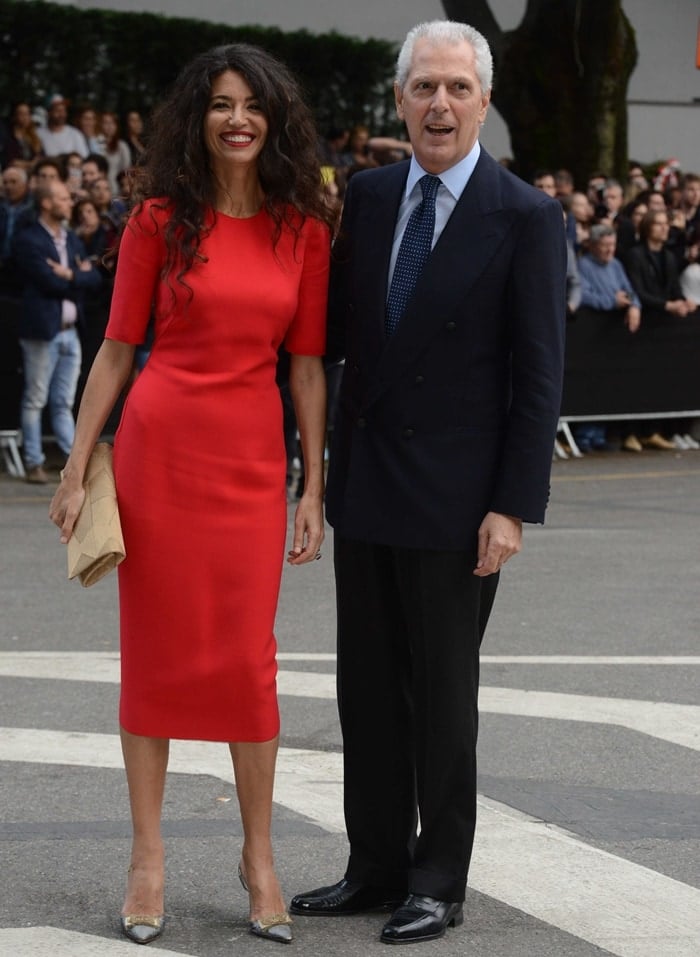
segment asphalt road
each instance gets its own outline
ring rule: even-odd
[[[483,649],[480,748],[480,817],[463,927],[416,949],[423,955],[490,957],[699,957],[700,945],[700,452],[600,453],[555,464],[547,526],[526,529],[524,552],[506,567]],[[117,741],[118,626],[115,575],[88,590],[65,580],[64,554],[46,514],[52,488],[29,486],[2,473],[0,483],[0,956],[127,956],[135,946],[120,938],[117,922],[129,853],[129,806]],[[347,850],[342,828],[339,731],[334,698],[334,616],[330,542],[320,563],[285,571],[277,626],[283,730],[275,808],[275,842],[279,873],[288,895],[341,877]],[[164,810],[168,861],[166,934],[149,948],[160,953],[207,957],[260,954],[276,947],[247,934],[246,899],[235,877],[242,832],[225,747],[174,742]],[[374,914],[348,918],[295,920],[295,952],[314,957],[387,954],[377,939],[385,915]]]

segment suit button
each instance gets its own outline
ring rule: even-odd
[[[415,385],[419,385],[423,384],[424,380],[424,376],[420,375],[417,375],[414,380]]]
[[[456,328],[456,323],[453,321],[447,322],[445,327],[447,331],[451,332],[455,330]]]
[[[353,365],[352,368],[352,372],[355,374],[359,374],[360,370],[359,366],[357,365]]]
[[[407,428],[403,429],[402,433],[403,437],[407,439],[411,439],[414,435],[414,429],[409,427],[410,428]]]
[[[360,417],[357,421],[357,427],[363,430],[366,426],[366,420],[364,417]]]

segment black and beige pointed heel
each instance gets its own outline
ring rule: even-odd
[[[130,941],[140,944],[146,944],[162,935],[165,923],[165,915],[126,914],[128,915],[120,915],[120,925],[123,933]],[[128,868],[127,874],[132,873],[133,867]]]
[[[287,911],[276,914],[264,916],[249,922],[249,929],[252,934],[266,939],[282,943],[291,943],[293,939],[291,926],[293,922]],[[239,863],[238,875],[244,890],[249,893],[249,889]]]
[[[121,929],[125,936],[132,941],[139,944],[146,944],[160,936],[163,932],[165,921],[165,915],[156,916],[148,915],[134,915],[130,914],[120,916]]]

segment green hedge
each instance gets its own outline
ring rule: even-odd
[[[81,9],[39,1],[0,0],[0,113],[7,115],[11,103],[21,100],[42,106],[47,93],[59,91],[76,105],[86,103],[122,114],[135,109],[147,116],[174,79],[181,67],[197,53],[222,43],[240,41],[260,45],[284,61],[300,79],[321,128],[365,123],[376,133],[394,133],[398,130],[391,89],[396,46],[382,40],[362,40],[336,34],[314,35],[305,30],[286,33],[278,29],[252,26],[238,27],[150,14]]]

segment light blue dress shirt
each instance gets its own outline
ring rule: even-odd
[[[459,163],[438,175],[442,184],[437,191],[435,223],[431,249],[434,247],[469,180],[474,170],[480,154],[480,147],[477,140],[470,151]],[[388,277],[387,290],[390,288],[398,252],[405,228],[412,212],[422,202],[422,192],[418,182],[427,173],[412,156],[403,199],[400,204],[394,236]]]

